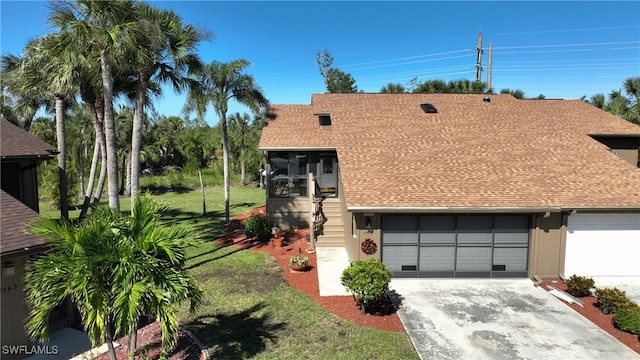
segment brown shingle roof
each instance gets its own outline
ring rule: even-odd
[[[30,220],[39,217],[39,214],[4,191],[0,191],[0,252],[3,256],[9,253],[39,246],[41,246],[46,243],[39,237],[35,235],[25,233],[26,225]]]
[[[0,155],[3,159],[14,158],[39,158],[43,157],[48,158],[52,157],[52,153],[56,152],[55,148],[20,128],[5,120],[0,120]]]
[[[493,208],[497,209],[566,208],[640,208],[640,169],[611,154],[605,146],[592,139],[589,135],[611,135],[640,136],[640,127],[577,100],[518,100],[509,95],[490,95],[491,102],[483,102],[483,95],[425,94],[315,94],[310,105],[275,105],[272,109],[278,116],[264,128],[260,148],[268,150],[283,148],[337,148],[347,205],[351,208],[395,208],[446,209]],[[317,117],[313,113],[330,112],[333,126],[330,130],[319,129]],[[435,114],[425,114],[420,107],[420,103],[432,103],[439,111]]]

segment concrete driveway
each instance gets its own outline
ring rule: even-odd
[[[640,356],[541,288],[535,287],[529,279],[467,279],[392,279],[391,287],[401,304],[398,313],[421,359],[503,359],[507,360],[520,359],[640,359]]]

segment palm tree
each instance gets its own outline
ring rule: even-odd
[[[380,89],[380,93],[406,93],[405,89],[403,85],[399,83],[388,83],[388,84],[384,86]]]
[[[125,44],[130,44],[140,30],[137,15],[138,3],[132,0],[110,1],[77,0],[73,3],[66,1],[54,2],[51,6],[52,11],[49,17],[50,23],[66,35],[64,43],[60,44],[62,48],[72,48],[78,44],[94,44],[99,55],[104,103],[104,120],[107,160],[107,168],[109,207],[115,209],[119,209],[118,168],[117,148],[113,106],[114,90],[114,72],[112,68],[115,59],[118,59],[119,51],[126,50]]]
[[[236,157],[240,160],[241,180],[241,185],[246,185],[246,171],[245,162],[247,155],[246,153],[248,138],[250,134],[251,128],[249,121],[250,120],[249,115],[245,113],[241,115],[240,113],[235,113],[229,117],[229,127],[231,131],[230,141],[234,146],[230,146],[230,148],[237,148],[238,156]]]
[[[202,291],[196,280],[184,268],[187,247],[194,244],[195,240],[188,229],[178,226],[164,226],[159,223],[159,216],[163,208],[148,195],[138,197],[130,217],[106,207],[99,207],[77,226],[63,220],[40,219],[31,225],[29,232],[46,237],[51,250],[45,255],[29,264],[26,279],[27,300],[31,310],[28,318],[27,329],[31,339],[45,342],[49,336],[49,313],[67,297],[77,306],[92,343],[96,345],[106,341],[111,359],[117,359],[112,344],[115,334],[129,334],[134,340],[139,317],[143,314],[155,315],[162,330],[162,346],[164,354],[175,345],[177,330],[176,305],[185,300],[190,300],[190,310],[195,312],[202,299]],[[135,350],[135,339],[128,350],[131,356]]]
[[[5,67],[19,77],[13,80],[14,90],[19,93],[36,94],[35,98],[46,96],[55,99],[56,131],[58,158],[58,166],[59,204],[62,218],[68,218],[67,177],[67,166],[65,116],[68,103],[73,100],[73,96],[76,88],[72,85],[75,79],[74,64],[71,57],[56,50],[61,38],[58,34],[50,34],[30,41],[24,48],[22,57],[14,56],[5,56],[2,61]],[[32,101],[33,97],[27,94],[27,102]]]
[[[198,128],[194,129],[184,138],[182,146],[186,154],[193,156],[198,172],[202,196],[202,215],[206,216],[206,205],[205,190],[202,175],[201,168],[204,158],[208,154],[207,147],[208,144],[206,134]]]
[[[140,32],[141,36],[135,39],[135,44],[132,49],[136,53],[131,58],[135,59],[133,72],[137,78],[135,97],[135,105],[133,121],[133,129],[131,141],[131,202],[133,206],[139,187],[140,163],[140,153],[142,146],[142,132],[144,112],[145,107],[148,103],[148,90],[158,88],[156,83],[169,81],[177,92],[181,92],[187,82],[185,76],[188,73],[199,67],[201,63],[195,52],[197,44],[204,36],[192,25],[183,26],[181,18],[172,11],[160,10],[147,5],[142,5],[139,17],[139,24],[144,31]]]
[[[212,104],[222,126],[223,160],[225,196],[225,222],[229,222],[230,201],[229,144],[226,115],[228,110],[228,101],[233,98],[238,102],[248,107],[255,115],[268,106],[268,102],[262,90],[255,82],[254,78],[250,75],[242,73],[251,63],[245,59],[238,59],[226,63],[215,61],[205,66],[198,74],[198,83],[190,88],[185,109],[186,113],[195,110],[199,117],[204,117],[208,104]]]

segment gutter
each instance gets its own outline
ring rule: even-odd
[[[538,212],[560,212],[564,210],[560,207],[482,207],[478,206],[466,207],[377,207],[355,206],[347,206],[347,210],[355,212],[365,212],[363,211],[386,213],[414,213],[418,212],[423,213],[441,213],[445,212],[450,213],[490,213],[513,212],[525,213]]]
[[[259,147],[258,150],[267,151],[298,151],[302,150],[307,151],[335,151],[338,149],[335,147],[320,147],[314,146],[304,147],[306,146],[301,147],[297,146],[299,147]]]
[[[398,207],[384,206],[380,207],[372,206],[347,206],[347,211],[359,212],[396,213],[506,213],[550,213],[567,212],[573,214],[577,212],[592,212],[603,211],[612,212],[616,211],[621,212],[636,211],[640,211],[640,205],[636,206],[574,206],[570,207],[554,206],[514,207],[494,207],[488,206],[484,207],[480,206],[458,207],[445,206],[443,207]]]

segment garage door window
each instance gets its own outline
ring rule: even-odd
[[[383,240],[382,259],[397,276],[479,276],[488,277],[511,276],[526,276],[529,238],[530,219],[529,215],[384,215],[382,219],[382,231]]]

